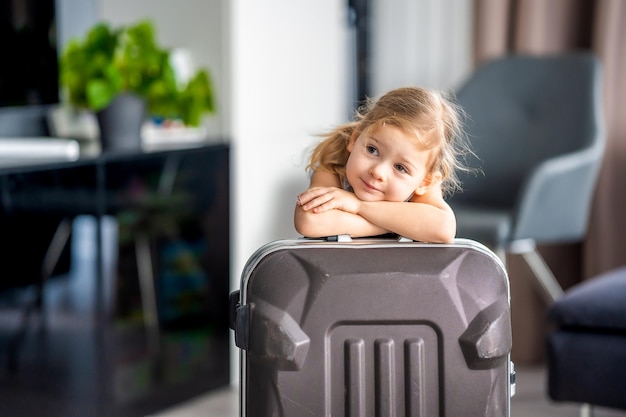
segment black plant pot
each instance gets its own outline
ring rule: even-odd
[[[141,151],[141,129],[146,117],[146,101],[134,94],[130,93],[124,93],[115,97],[108,106],[101,110],[96,112],[96,116],[100,131],[100,140],[102,152],[133,151]]]

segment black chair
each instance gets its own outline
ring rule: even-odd
[[[0,216],[0,229],[4,230],[0,243],[0,252],[4,257],[3,279],[0,285],[0,306],[10,305],[14,307],[14,299],[18,301],[18,307],[21,313],[19,324],[7,342],[7,368],[13,372],[17,370],[20,350],[24,339],[36,314],[45,321],[45,309],[44,294],[46,285],[54,274],[66,274],[70,268],[69,243],[72,227],[72,219],[68,217],[60,217],[53,215],[30,216],[6,215],[3,212]],[[40,330],[45,326],[41,321]]]
[[[555,302],[548,310],[549,321],[553,327],[547,338],[548,394],[553,401],[582,403],[581,416],[591,416],[593,406],[602,406],[626,410],[626,267],[623,267],[576,285],[565,292],[564,296]]]
[[[466,132],[475,155],[469,157],[468,164],[474,171],[462,175],[463,191],[455,194],[449,201],[457,215],[457,236],[474,239],[488,245],[505,261],[506,253],[521,254],[531,268],[548,301],[552,302],[562,294],[562,289],[536,249],[536,244],[572,243],[581,241],[586,233],[590,206],[603,153],[605,140],[601,106],[601,68],[598,59],[590,54],[581,52],[558,55],[542,56],[511,55],[491,61],[479,68],[456,93],[458,102],[467,114]]]

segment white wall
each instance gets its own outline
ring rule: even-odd
[[[57,28],[57,44],[59,51],[63,50],[69,40],[76,37],[83,37],[92,26],[98,19],[98,13],[96,0],[56,0]]]

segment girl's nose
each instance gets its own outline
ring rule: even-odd
[[[369,172],[369,174],[376,180],[384,180],[385,176],[385,172],[384,167],[380,164],[374,164],[370,167]]]

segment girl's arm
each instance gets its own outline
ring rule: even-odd
[[[347,233],[354,237],[367,236],[391,232],[419,241],[438,242],[450,242],[456,235],[456,221],[453,211],[443,199],[443,194],[439,184],[432,185],[425,194],[414,196],[410,202],[390,202],[386,201],[370,202],[361,201],[353,194],[340,189],[338,177],[326,172],[316,173],[312,177],[311,186],[305,194],[304,206],[296,206],[296,228],[302,235],[314,237]]]
[[[327,210],[319,211],[308,209],[310,207],[297,204],[295,209],[294,218],[294,224],[297,231],[304,236],[311,237],[320,237],[347,234],[353,237],[373,236],[383,234],[389,231],[371,223],[360,215],[340,210]],[[329,172],[323,171],[315,171],[312,175],[309,190],[316,188],[332,189],[347,199],[351,198],[358,200],[353,194],[340,188],[340,182],[337,176]]]
[[[321,237],[345,234],[355,237],[375,236],[387,233],[389,231],[379,227],[371,223],[361,216],[339,210],[333,210],[317,213],[306,212],[299,205],[295,210],[295,227],[298,232],[304,236],[309,237]]]
[[[456,219],[453,211],[443,199],[442,191],[438,185],[434,185],[423,195],[414,197],[408,202],[390,202],[386,201],[372,202],[361,201],[356,213],[372,223],[405,237],[420,241],[443,243],[451,242],[456,234]]]

